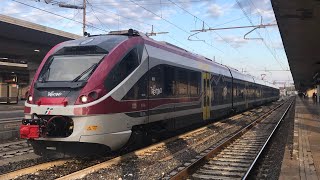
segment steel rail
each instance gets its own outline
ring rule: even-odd
[[[169,179],[175,180],[186,179],[193,170],[197,167],[201,166],[202,163],[209,160],[212,156],[220,151],[230,144],[235,140],[242,136],[243,134],[247,132],[251,129],[261,121],[267,117],[270,116],[271,112],[273,112],[288,102],[286,101],[279,105],[274,108],[257,119],[245,127],[240,130],[235,134],[234,134],[229,138],[225,140],[213,148],[210,148],[199,155],[202,157],[188,164],[184,169],[180,170],[177,172],[172,171],[174,172],[171,174],[175,174]]]
[[[149,150],[154,149],[163,145],[167,144],[167,143],[177,139],[182,139],[186,136],[189,136],[195,132],[203,130],[215,124],[216,123],[211,123],[207,125],[198,129],[193,130],[174,137],[170,138],[158,143],[139,150],[132,152],[129,153],[122,156],[119,156],[101,163],[94,165],[78,171],[72,173],[59,178],[56,180],[68,180],[81,179],[85,177],[87,175],[96,172],[101,169],[109,167],[112,165],[118,164],[120,162],[132,158],[132,155],[139,156],[143,156],[143,154]],[[242,116],[241,114],[231,117],[233,119],[237,119]],[[269,111],[264,113],[264,115],[268,115],[272,110]],[[220,122],[224,122],[226,120],[224,120]],[[280,104],[277,108],[281,106]],[[160,161],[163,160],[162,158]]]
[[[20,118],[18,119],[17,117],[16,119],[4,121],[0,121],[0,124],[7,124],[21,122],[22,121],[22,117],[20,120]]]
[[[267,145],[272,136],[279,126],[279,125],[285,117],[292,106],[292,105],[294,101],[293,99],[290,104],[283,114],[273,130],[262,147],[254,160],[244,176],[241,178],[244,180],[246,179],[255,165],[257,161]]]
[[[200,132],[206,128],[208,126],[212,125],[213,123],[198,129],[196,129],[190,132],[187,132],[178,136],[173,137],[166,140],[137,151],[126,154],[122,156],[119,156],[101,163],[97,164],[81,170],[59,178],[60,179],[73,179],[82,178],[86,175],[97,171],[100,169],[105,168],[112,165],[112,164],[116,164],[124,160],[125,159],[130,159],[133,155],[138,156],[143,155],[146,151],[154,149],[159,148],[167,142],[171,141],[175,139],[179,139],[184,137],[190,135],[191,132],[195,133],[196,132]],[[21,171],[19,172],[14,172],[10,177],[14,176],[14,177],[18,177],[22,174],[28,174],[36,172],[41,169],[43,170],[48,168],[49,164],[44,167],[40,168],[32,168],[32,171],[28,170],[26,171],[22,169],[17,171]],[[284,104],[285,103],[283,103],[274,108],[273,108],[267,112],[264,112],[263,116],[261,116],[257,118],[255,118],[254,122],[261,119],[262,121],[261,117],[268,116],[271,112],[280,107]],[[4,177],[8,178],[9,176],[5,176],[9,174],[4,174],[4,175],[0,175],[0,180]],[[236,115],[239,116],[241,115]]]
[[[191,134],[203,133],[203,132],[208,126],[212,126],[214,124],[210,124],[207,126],[203,127],[181,134],[181,135],[170,138],[162,142],[152,145],[140,150],[138,150],[122,156],[115,157],[112,159],[106,161],[86,168],[72,173],[59,178],[57,179],[75,179],[80,178],[91,172],[91,173],[96,171],[102,168],[108,167],[109,165],[116,164],[120,162],[124,159],[130,159],[132,154],[137,155],[141,155],[146,151],[165,145],[168,142],[176,140],[181,138],[182,139],[187,136]],[[62,165],[68,161],[66,160],[59,160],[57,161],[49,162],[33,166],[15,171],[0,175],[0,179],[11,179],[19,177],[23,175],[30,174],[37,172],[40,170],[45,170],[51,167],[56,166]],[[23,142],[11,142],[13,143],[1,144],[0,143],[0,148],[4,146],[14,144],[12,145]],[[236,115],[238,116],[236,116],[230,118],[236,119],[241,115]],[[0,155],[1,157],[1,152]]]

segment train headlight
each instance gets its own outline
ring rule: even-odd
[[[31,102],[33,101],[33,98],[30,94],[28,97],[28,101]]]
[[[84,95],[80,97],[81,102],[84,103],[88,102],[88,97]]]

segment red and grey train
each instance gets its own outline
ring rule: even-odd
[[[59,152],[76,153],[88,150],[96,151],[117,150],[129,143],[135,133],[159,129],[169,131],[219,118],[235,111],[242,111],[261,104],[277,100],[279,96],[279,90],[273,85],[241,73],[234,69],[227,67],[168,43],[155,41],[136,31],[131,29],[126,31],[115,31],[105,35],[91,36],[65,42],[57,45],[48,52],[39,67],[34,77],[25,106],[25,115],[20,130],[21,137],[28,139],[37,154],[44,154],[48,152]]]

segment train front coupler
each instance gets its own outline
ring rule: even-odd
[[[70,117],[58,115],[50,116],[40,116],[36,114],[32,114],[31,119],[24,119],[22,120],[22,124],[20,128],[20,136],[21,138],[30,139],[36,139],[41,137],[46,138],[62,138],[67,137],[71,135],[73,131],[73,121]]]
[[[25,139],[36,139],[41,137],[41,133],[42,135],[46,125],[46,123],[44,119],[38,117],[36,113],[32,114],[30,119],[25,119],[25,117],[22,121],[22,125],[20,127],[20,138]],[[36,117],[38,118],[35,118]]]

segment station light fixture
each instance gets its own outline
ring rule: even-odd
[[[8,58],[6,57],[0,57],[0,59],[4,60],[8,60]]]
[[[38,49],[33,50],[36,52],[40,52],[40,50]]]

